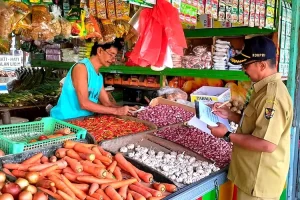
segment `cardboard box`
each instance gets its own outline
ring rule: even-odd
[[[191,94],[191,102],[200,101],[204,102],[206,104],[211,104],[215,102],[225,102],[230,100],[231,98],[231,92],[229,88],[219,87],[204,86],[195,91]]]
[[[180,107],[187,111],[191,112],[196,113],[195,110],[195,108],[185,105],[169,100],[165,99],[161,97],[157,97],[157,98],[152,99],[150,103],[149,102],[149,106],[164,105],[168,105]]]

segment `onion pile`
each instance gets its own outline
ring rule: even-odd
[[[183,126],[178,127],[168,127],[155,133],[156,136],[161,137],[186,147],[208,159],[214,162],[220,168],[224,167],[229,164],[230,160],[231,160],[232,144],[208,134],[207,134],[196,128]]]
[[[49,198],[48,197],[45,193],[41,192],[37,192],[37,188],[35,186],[31,185],[30,186],[30,182],[34,182],[37,175],[28,173],[25,178],[18,178],[14,183],[12,182],[6,182],[6,177],[5,173],[1,172],[0,173],[0,189],[1,191],[0,196],[0,200],[12,200],[16,199],[21,200],[46,200]]]
[[[144,120],[149,121],[153,123],[159,127],[175,124],[188,121],[194,116],[194,113],[187,111],[180,107],[167,105],[155,105],[157,106],[150,107],[150,106],[145,110],[141,111],[137,114],[137,118]]]

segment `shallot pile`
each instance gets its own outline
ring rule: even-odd
[[[134,144],[130,144],[125,146],[120,149],[121,152],[128,152],[128,156],[145,164],[159,171],[174,181],[185,184],[190,184],[204,178],[205,177],[210,175],[210,174],[219,170],[220,169],[213,164],[204,161],[198,160],[194,157],[187,155],[183,152],[184,153],[178,153],[173,151],[169,153],[165,153],[161,151],[157,152],[151,149],[137,145],[135,148]]]
[[[176,106],[164,105],[157,105],[153,107],[148,107],[147,109],[142,111],[138,113],[137,117],[140,119],[152,122],[153,123],[159,127],[161,127],[178,123],[187,121],[191,119],[194,115],[194,113],[187,111],[182,108]]]
[[[207,134],[196,128],[190,127],[180,126],[182,127],[169,127],[163,130],[161,130],[155,133],[156,136],[164,138],[168,140],[184,146],[190,149],[206,158],[215,162],[218,167],[223,167],[229,164],[230,160],[231,160],[232,144],[208,134]]]

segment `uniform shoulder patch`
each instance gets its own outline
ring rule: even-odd
[[[275,110],[272,108],[265,108],[265,118],[269,120],[270,119],[274,116]]]

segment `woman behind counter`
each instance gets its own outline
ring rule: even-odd
[[[60,97],[56,106],[51,109],[50,115],[55,118],[63,120],[93,115],[95,113],[119,115],[127,115],[131,111],[137,110],[135,109],[137,108],[126,106],[121,107],[114,104],[110,101],[107,93],[104,88],[103,77],[99,72],[100,67],[109,67],[115,61],[118,50],[122,50],[122,45],[120,40],[116,39],[113,43],[97,44],[96,42],[92,48],[90,59],[85,58],[72,66],[65,79]],[[99,100],[102,105],[98,104]]]

